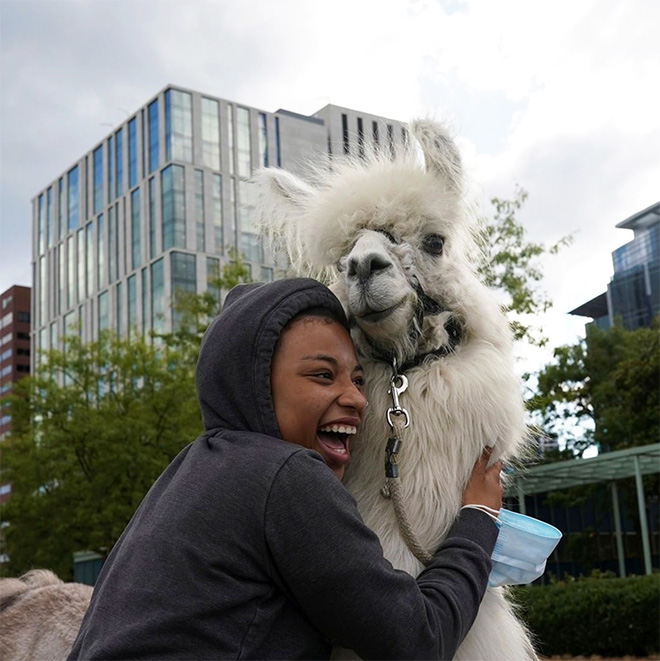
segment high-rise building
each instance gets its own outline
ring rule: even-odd
[[[255,191],[249,177],[262,166],[279,166],[303,176],[310,161],[322,164],[335,155],[349,154],[359,158],[373,148],[395,149],[406,141],[406,133],[401,122],[330,105],[309,117],[281,109],[271,113],[189,90],[167,86],[35,196],[33,200],[33,347],[37,350],[56,346],[60,338],[78,328],[84,341],[93,340],[103,328],[125,333],[130,327],[142,332],[171,330],[173,321],[169,303],[177,290],[201,293],[229,258],[230,247],[242,254],[254,280],[270,281],[276,276],[277,260],[253,227]]]
[[[30,321],[31,317],[30,308],[31,291],[29,287],[14,285],[0,295],[0,441],[7,435],[11,427],[11,414],[2,404],[6,399],[16,381],[30,372]],[[0,501],[3,494],[0,487]]]
[[[10,433],[12,421],[10,408],[5,405],[14,383],[30,372],[30,307],[31,291],[29,287],[14,285],[0,295],[0,454],[2,440]],[[0,472],[0,505],[6,502],[11,493],[11,486],[2,476]],[[0,528],[0,565],[8,560],[3,551],[3,542],[2,531]],[[0,460],[0,471],[2,464]]]
[[[618,320],[626,330],[634,330],[641,327],[648,327],[656,316],[660,314],[660,201],[616,224],[618,228],[634,230],[634,239],[612,252],[613,268],[614,272],[605,292],[576,308],[569,314],[590,317],[599,328],[608,328]]]

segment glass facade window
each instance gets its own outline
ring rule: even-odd
[[[172,299],[175,300],[177,292],[181,292],[196,293],[197,289],[196,274],[196,257],[192,254],[177,252],[171,252],[171,287]],[[175,328],[178,328],[181,318],[181,313],[175,309],[173,312],[173,323]]]
[[[394,158],[395,156],[395,147],[394,140],[393,127],[390,123],[387,126],[387,132],[388,144],[390,152],[391,157]]]
[[[120,197],[123,193],[123,129],[119,128],[115,134],[115,197]]]
[[[64,244],[62,243],[58,245],[57,252],[57,256],[59,272],[58,279],[58,314],[61,314],[63,310],[67,308],[66,294],[66,261],[64,257]]]
[[[364,139],[364,135],[363,120],[360,116],[357,119],[357,128],[358,150],[358,154],[360,158],[364,158],[365,154]]]
[[[281,167],[281,161],[282,163],[281,154],[280,129],[279,117],[275,117],[275,129],[276,149],[277,167]]]
[[[63,178],[60,178],[58,184],[58,239],[61,240],[64,234],[64,227],[66,226],[65,195]]]
[[[148,193],[149,197],[148,201],[149,213],[149,249],[150,259],[154,259],[156,252],[156,235],[157,229],[156,206],[156,200],[155,177],[153,177],[149,180],[148,189]]]
[[[98,288],[100,289],[106,285],[106,269],[105,246],[104,218],[102,213],[97,218],[97,268]]]
[[[234,173],[234,162],[235,158],[234,141],[234,114],[232,104],[227,104],[227,118],[228,140],[229,173],[233,175]]]
[[[378,150],[380,145],[379,130],[379,126],[377,121],[372,121],[372,136],[373,144],[376,150]]]
[[[39,259],[39,323],[40,325],[45,323],[47,316],[47,309],[46,305],[47,299],[47,289],[46,266],[45,256],[41,256]]]
[[[213,225],[214,248],[215,254],[222,254],[224,249],[223,244],[223,215],[222,192],[222,178],[220,174],[212,174],[212,203]]]
[[[201,126],[203,164],[215,170],[221,170],[220,151],[219,107],[218,101],[202,97],[201,104],[202,119]]]
[[[137,330],[138,321],[137,314],[137,292],[136,275],[134,274],[127,279],[127,326],[129,334],[134,330]]]
[[[122,325],[123,317],[122,313],[123,311],[123,287],[121,282],[118,282],[116,288],[116,332],[119,337],[122,333],[123,329]]]
[[[66,309],[70,308],[76,303],[75,294],[75,253],[74,236],[72,235],[67,238],[67,258],[68,268],[67,296]]]
[[[141,253],[140,246],[140,189],[138,188],[131,192],[131,269],[134,270],[138,268],[141,264],[140,253]]]
[[[81,192],[81,195],[84,206],[80,209],[80,213],[85,221],[90,216],[89,205],[89,190],[90,180],[93,184],[93,179],[90,173],[89,164],[89,158],[86,154],[85,158],[83,171],[84,175],[82,181],[84,184],[84,188]]]
[[[274,282],[274,269],[270,267],[261,266],[261,281],[265,283]]]
[[[67,227],[69,232],[70,231],[77,229],[79,224],[79,177],[78,166],[76,166],[67,173],[68,195],[68,222]]]
[[[137,118],[133,117],[128,124],[128,152],[129,188],[133,188],[137,184],[138,176],[138,162],[137,139]]]
[[[113,202],[115,190],[114,182],[115,166],[114,161],[115,153],[113,136],[110,136],[107,141],[107,158],[108,180],[108,192],[107,199],[108,203]]]
[[[57,324],[57,322],[51,322],[49,330],[49,344],[50,348],[55,349],[59,348],[58,347]]]
[[[44,194],[39,194],[37,208],[38,214],[38,254],[40,255],[44,253],[45,249],[45,217]]]
[[[53,203],[52,186],[47,191],[46,214],[47,247],[50,248],[53,246]]]
[[[202,170],[195,170],[194,174],[195,198],[195,216],[196,238],[196,250],[199,252],[205,252],[205,225],[204,202],[204,179]]]
[[[192,118],[192,94],[173,89],[165,91],[165,127],[166,161],[175,160],[191,163],[193,159]]]
[[[165,328],[165,315],[166,309],[165,296],[164,267],[163,257],[151,265],[151,327],[155,332],[160,333],[164,332]]]
[[[660,261],[660,225],[649,228],[647,231],[639,233],[632,241],[615,250],[612,254],[614,273],[617,274],[624,272],[630,269],[654,262]]]
[[[269,163],[268,152],[268,142],[267,121],[267,117],[265,113],[259,113],[258,117],[259,125],[258,141],[259,157],[259,167],[268,167]]]
[[[220,260],[212,257],[206,257],[206,263],[207,285],[207,290],[212,294],[216,301],[220,301],[220,289],[216,283],[220,276]]]
[[[158,100],[154,100],[148,107],[148,142],[149,146],[148,157],[148,163],[149,173],[151,173],[159,167],[159,142],[158,138],[159,134],[158,127]]]
[[[108,281],[110,285],[117,279],[117,262],[116,258],[117,252],[117,235],[115,209],[111,205],[107,213],[108,219]]]
[[[150,329],[150,317],[148,313],[149,294],[148,279],[148,270],[145,266],[141,272],[142,313],[142,334],[145,335]]]
[[[161,197],[162,219],[162,246],[163,252],[173,247],[185,248],[185,193],[184,166],[170,165],[161,172]]]
[[[100,145],[93,153],[93,213],[95,214],[100,212],[103,207],[103,145]]]
[[[346,113],[342,113],[341,117],[342,121],[342,135],[343,153],[347,155],[350,154],[349,130],[348,127],[348,118]]]
[[[86,282],[85,239],[85,229],[80,229],[77,234],[77,254],[76,256],[78,276],[78,284],[77,282],[79,300],[83,300],[88,294],[85,286]]]
[[[86,287],[87,295],[90,295],[94,291],[93,274],[94,263],[93,240],[93,222],[91,222],[86,225],[85,231],[86,235]]]
[[[39,344],[37,352],[38,352],[38,361],[41,363],[45,362],[46,358],[46,353],[48,350],[48,343],[47,328],[45,327],[39,330]],[[4,416],[3,421],[4,423]]]
[[[230,245],[237,248],[237,236],[236,213],[236,179],[232,178],[230,181],[230,191],[229,209],[228,211],[230,231],[228,239]]]
[[[255,209],[257,200],[257,190],[255,184],[240,179],[239,186],[240,201],[239,208],[239,218],[241,233],[241,252],[247,261],[259,263],[263,261],[263,254],[261,238],[254,228]]]
[[[236,122],[237,168],[239,177],[250,177],[252,172],[251,163],[251,146],[250,123],[250,114],[248,109],[242,107],[238,107],[236,113]]]
[[[99,332],[108,329],[109,323],[109,295],[107,291],[105,291],[98,296],[98,328]]]

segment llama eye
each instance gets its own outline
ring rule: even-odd
[[[430,234],[425,236],[422,242],[422,249],[426,252],[432,255],[440,255],[443,253],[444,241],[444,237],[438,234]]]

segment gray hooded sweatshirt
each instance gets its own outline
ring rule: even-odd
[[[352,497],[316,452],[281,440],[270,396],[270,361],[285,323],[304,309],[321,306],[344,318],[340,303],[326,287],[308,278],[240,286],[230,292],[224,310],[205,332],[197,367],[197,387],[205,432],[178,455],[149,491],[105,563],[70,659],[328,659],[333,644],[354,649],[363,659],[450,659],[472,624],[485,591],[497,529],[485,513],[464,509],[430,564],[417,579],[393,568],[383,555],[378,538],[362,521]]]

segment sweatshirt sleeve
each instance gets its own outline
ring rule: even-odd
[[[363,659],[451,659],[473,622],[486,589],[491,565],[490,557],[497,535],[497,528],[488,515],[473,509],[463,510],[427,568],[415,579],[403,571],[395,570],[385,558],[378,537],[363,522],[352,497],[319,457],[305,451],[294,453],[281,468],[272,484],[265,512],[266,539],[276,571],[304,612],[333,644],[352,649]]]

